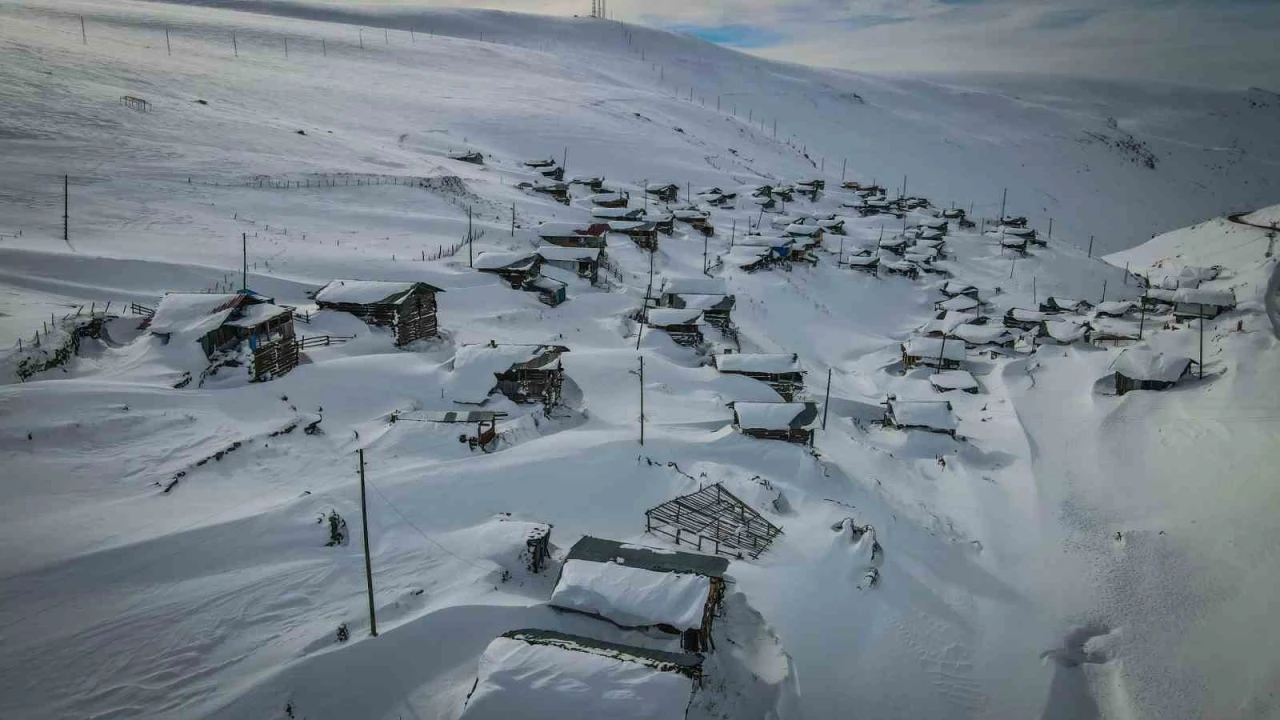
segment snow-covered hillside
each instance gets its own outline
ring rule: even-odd
[[[1280,206],[1143,239],[1204,218],[1274,202],[1280,103],[1261,95],[1064,81],[888,79],[768,63],[682,37],[610,22],[459,11],[355,13],[278,3],[196,5],[62,0],[0,9],[0,372],[0,460],[6,498],[0,513],[0,717],[458,718],[491,641],[529,627],[666,651],[673,640],[548,608],[564,550],[585,534],[648,545],[671,545],[645,529],[645,509],[719,482],[784,531],[759,558],[731,562],[728,593],[691,717],[1265,717],[1274,715],[1276,562],[1277,349],[1259,300],[1276,259],[1267,229]],[[569,299],[555,308],[470,265],[480,253],[533,253],[539,222],[592,223],[591,190],[573,184],[568,206],[518,185],[543,180],[523,161],[549,157],[658,213],[644,183],[671,183],[715,225],[709,238],[681,219],[652,254],[612,232],[597,284],[546,263]],[[241,247],[247,247],[247,286],[306,313],[295,334],[340,340],[304,347],[302,365],[270,383],[250,383],[233,366],[209,376],[197,342],[176,332],[167,344],[130,311],[171,291],[232,293],[241,286]],[[472,397],[495,368],[488,343],[565,346],[563,406],[549,413],[493,395],[482,409],[505,413],[489,453],[464,442],[475,426],[428,422]],[[725,351],[794,355],[807,376],[798,400],[818,403],[823,420],[812,448],[738,433],[728,403],[782,399],[768,384],[716,370],[709,355]],[[438,289],[440,337],[397,349],[389,331],[315,305],[311,293],[334,278],[427,282]],[[733,334],[708,326],[699,352],[636,320],[666,278],[701,278],[705,266],[736,298]],[[1114,374],[1131,348],[1197,361],[1173,389],[1117,395]],[[861,217],[839,179],[847,155],[847,178],[900,187],[937,207]],[[356,449],[366,450],[370,538],[380,636],[368,638]],[[753,273],[738,266],[786,233],[809,234],[820,217],[831,231],[813,251]],[[1176,288],[1193,274],[1207,293],[1230,292],[1235,306],[1211,321],[1177,319]],[[16,369],[51,360],[81,319],[105,312],[110,316],[70,361],[17,382]],[[905,368],[901,343],[936,331],[978,389],[961,373],[935,377],[931,349]],[[823,177],[827,192],[761,210],[751,188]],[[532,523],[554,524],[552,569],[531,574],[521,556]],[[1010,215],[1027,215],[1044,243],[1019,248],[1017,227],[991,231],[1007,185]],[[955,437],[881,425],[891,396],[901,416],[954,424]],[[977,224],[948,223],[935,261],[929,226],[953,203]],[[1087,300],[1077,311],[1034,316],[1050,298]],[[347,520],[347,541],[328,547],[330,511]],[[70,175],[70,237],[62,239],[62,175]],[[448,157],[470,149],[484,154],[482,166]],[[738,196],[712,207],[709,186]],[[1049,342],[1088,333],[1096,342]]]

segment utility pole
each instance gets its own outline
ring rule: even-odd
[[[514,201],[512,204],[512,212],[511,233],[511,237],[514,237],[516,226],[516,206]]]
[[[285,58],[288,58],[288,51],[287,38],[283,39],[284,54]]]
[[[845,237],[842,234],[841,238],[839,252],[837,260],[837,267],[842,267],[843,255],[843,250]]]
[[[238,47],[234,31],[232,31],[231,35],[233,42],[233,50],[234,56],[238,58]]]
[[[822,428],[825,432],[827,425],[828,410],[832,377],[832,369],[828,368],[828,378],[823,411]]]
[[[842,186],[846,179],[847,159],[846,157],[842,162],[842,169],[841,180]]]
[[[1199,359],[1198,378],[1203,380],[1204,354],[1204,324],[1205,320],[1204,311],[1204,305],[1200,303],[1199,308],[1200,323],[1199,330]]]
[[[644,446],[645,412],[644,383],[644,360],[642,355],[639,359],[640,363],[639,375],[640,383],[640,445]]]
[[[473,268],[474,266],[473,239],[474,240],[472,225],[472,210],[471,206],[468,206],[468,225],[467,242],[469,253],[469,267]]]
[[[359,45],[360,49],[364,50],[363,41],[362,28],[360,28],[359,30],[358,28],[359,36]]]
[[[242,290],[248,290],[247,285],[247,233],[242,233]]]
[[[324,39],[322,39],[322,55],[323,57],[327,57],[327,48],[326,43]]]
[[[171,56],[171,50],[169,29],[167,26],[165,29],[167,54]]]
[[[730,248],[733,248],[734,242],[736,235],[736,219],[732,221],[731,231],[731,235]]]
[[[1140,342],[1143,338],[1145,322],[1145,317],[1147,305],[1147,295],[1145,291],[1139,302],[1140,306],[1140,316],[1139,337],[1138,339]]]
[[[1033,305],[1038,305],[1037,297],[1036,282],[1036,276],[1034,275],[1032,276],[1033,284]]]
[[[1003,224],[1006,215],[1007,195],[1007,187],[1003,192],[1002,198],[1000,218],[1000,223]]]
[[[1094,237],[1095,236],[1091,235],[1089,244],[1087,257],[1092,258],[1092,250],[1094,243]]]
[[[389,34],[388,30],[384,27],[384,44],[389,45]]]
[[[704,233],[704,268],[703,273],[709,276],[708,255],[708,251],[709,235]]]
[[[85,23],[83,15],[80,15],[80,21],[82,32],[82,44],[87,45],[87,35],[85,27]]]
[[[565,147],[563,151],[561,169],[567,172],[567,147]]]
[[[370,553],[369,546],[368,519],[367,513],[364,450],[359,449],[360,490],[363,538],[367,589],[371,628],[371,637],[377,637],[376,614],[374,600]]]
[[[411,39],[411,44],[416,44],[416,37],[413,29],[410,29]]]
[[[1107,279],[1104,279],[1102,290],[1102,295],[1100,303],[1105,302],[1107,286]]]
[[[907,185],[908,177],[904,173],[903,187],[902,196],[906,198],[907,189]]]
[[[69,175],[64,175],[64,242],[69,242]]]
[[[1053,225],[1053,220],[1052,216],[1049,220],[1048,237],[1047,235],[1046,243],[1052,239]]]

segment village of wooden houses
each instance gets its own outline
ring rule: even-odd
[[[110,294],[45,316],[26,330],[4,362],[14,399],[53,408],[49,423],[5,421],[5,448],[28,454],[107,422],[127,437],[105,462],[117,506],[144,506],[142,523],[160,537],[187,522],[169,508],[233,524],[217,573],[249,564],[260,536],[293,548],[253,582],[212,603],[251,591],[246,626],[276,645],[252,664],[287,668],[234,691],[204,689],[193,673],[160,697],[119,689],[121,705],[77,705],[86,716],[109,717],[108,707],[147,707],[141,716],[312,717],[779,719],[834,705],[844,682],[865,692],[879,659],[827,663],[837,645],[945,648],[920,652],[935,708],[981,706],[962,628],[977,617],[944,609],[957,598],[920,589],[931,576],[1008,609],[1019,605],[982,567],[992,553],[1016,565],[1018,533],[1004,526],[982,535],[936,507],[1026,496],[1007,487],[1026,475],[1045,433],[1074,433],[1079,424],[1046,425],[1017,404],[1032,395],[1117,412],[1145,398],[1205,396],[1234,371],[1223,350],[1265,331],[1266,315],[1245,281],[1255,266],[1213,261],[1213,253],[1134,251],[1101,257],[1092,240],[1028,219],[1034,199],[1017,186],[992,197],[925,197],[928,178],[863,176],[857,159],[818,158],[800,138],[782,139],[725,107],[714,116],[744,139],[690,179],[594,165],[591,153],[550,143],[530,156],[451,136],[422,151],[422,173],[286,174],[179,183],[237,231],[210,241],[237,264],[210,272],[156,265],[163,289]],[[393,205],[429,204],[440,220],[396,250],[332,232],[302,212],[277,220],[272,209],[305,198],[353,205],[362,197]],[[150,544],[133,562],[157,568],[187,562],[197,540]],[[925,606],[855,637],[869,604]],[[121,624],[103,634],[133,651],[134,613],[106,598]],[[88,287],[92,273],[132,273],[119,258],[102,268],[69,268],[66,282]],[[221,627],[208,656],[257,653]],[[161,644],[139,673],[174,669],[180,647]],[[192,605],[148,605],[146,617],[179,624]],[[75,221],[75,188],[70,189],[68,244],[97,230]],[[763,147],[786,158],[785,172],[752,168]],[[1130,529],[1108,527],[1096,533],[1111,553]],[[1071,439],[1065,436],[1054,462],[1071,464]],[[168,113],[162,101],[117,112]],[[907,547],[938,547],[937,564]],[[693,126],[663,131],[685,143]],[[1009,661],[1036,671],[1035,654]]]

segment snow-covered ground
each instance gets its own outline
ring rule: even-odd
[[[520,557],[529,522],[551,523],[560,549],[586,534],[651,545],[643,510],[719,481],[785,530],[766,554],[730,565],[731,592],[707,670],[726,718],[774,709],[797,716],[1131,718],[1274,716],[1277,486],[1280,354],[1262,311],[1261,293],[1276,261],[1267,231],[1222,219],[1145,239],[1217,215],[1274,203],[1280,104],[1267,95],[1028,78],[892,79],[767,63],[684,37],[601,21],[439,10],[356,15],[298,5],[241,3],[276,15],[160,3],[64,0],[0,7],[0,370],[0,459],[6,500],[0,510],[0,717],[282,717],[457,718],[489,643],[509,629],[536,628],[592,636],[602,621],[548,609],[557,569],[531,575]],[[828,235],[815,263],[752,273],[714,267],[735,295],[740,351],[798,354],[813,401],[832,388],[814,450],[733,432],[729,401],[778,401],[771,387],[710,368],[708,359],[631,320],[650,284],[650,256],[622,235],[609,236],[607,287],[567,276],[569,302],[554,308],[468,267],[468,207],[480,251],[533,251],[537,221],[588,221],[585,187],[568,207],[515,186],[536,179],[521,161],[567,155],[567,175],[601,175],[640,206],[645,181],[724,189],[822,176],[829,187],[818,203],[797,199],[786,211],[845,215],[847,237]],[[929,368],[902,369],[900,346],[935,317],[944,278],[871,277],[838,261],[928,217],[857,218],[838,182],[847,156],[847,177],[895,187],[993,219],[1009,186],[1008,210],[1054,238],[1024,257],[1001,247],[999,236],[951,226],[942,267],[978,289],[991,322],[1049,296],[1135,301],[1138,280],[1222,265],[1206,288],[1233,291],[1239,307],[1203,327],[1203,373],[1168,391],[1115,395],[1109,374],[1123,347],[1072,345],[967,353],[980,393],[935,393]],[[396,350],[389,333],[327,310],[296,326],[299,335],[352,337],[345,344],[308,348],[300,368],[265,385],[224,374],[174,388],[204,366],[194,342],[164,345],[125,313],[68,365],[19,382],[12,372],[42,325],[70,313],[155,303],[165,291],[235,291],[246,236],[249,286],[284,303],[312,309],[308,294],[334,278],[427,282],[439,288],[441,338]],[[415,422],[415,412],[459,409],[450,391],[474,384],[462,346],[489,341],[565,345],[566,405],[549,416],[498,397],[485,407],[506,413],[492,454],[457,441],[474,427]],[[712,213],[708,241],[681,221],[652,258],[655,277],[696,277],[763,216],[746,198]],[[875,425],[887,397],[950,400],[958,438]],[[1143,346],[1200,360],[1201,326],[1154,312],[1107,322],[1143,333]],[[368,638],[355,449],[367,450],[370,536],[380,637]],[[350,542],[326,547],[331,509],[348,521]],[[654,646],[653,637],[610,627],[604,640]],[[62,240],[62,175],[70,175],[70,234]],[[644,357],[645,441],[639,445],[640,357]],[[447,158],[469,148],[485,153],[483,167]],[[1260,226],[1280,217],[1278,205],[1243,218]],[[123,106],[125,94],[150,101],[149,113]],[[737,346],[709,328],[717,350]],[[322,435],[298,428],[321,417]]]

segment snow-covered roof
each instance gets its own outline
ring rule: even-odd
[[[1004,237],[1000,240],[1000,244],[1004,247],[1013,248],[1018,248],[1025,247],[1027,243],[1026,238],[1022,237],[1010,236],[1008,237]]]
[[[601,717],[620,720],[684,720],[694,688],[693,669],[699,665],[698,657],[636,648],[548,631],[526,630],[509,632],[489,643],[480,659],[477,680],[459,720],[492,720],[500,718],[527,720],[594,720]]]
[[[465,345],[458,349],[452,363],[452,371],[445,382],[446,396],[455,402],[471,404],[479,404],[484,402],[497,384],[496,375],[510,370],[513,366],[526,364],[545,357],[548,362],[566,351],[563,347],[542,345],[504,345],[476,344]]]
[[[700,574],[662,572],[611,562],[598,562],[570,559],[562,567],[560,577],[548,603],[552,606],[602,616],[623,627],[645,627],[664,624],[680,630],[701,629],[711,585],[709,578]]]
[[[597,248],[587,248],[565,247],[550,245],[543,245],[537,248],[537,254],[545,260],[550,261],[575,262],[586,261],[594,261],[598,260],[601,250]]]
[[[1121,353],[1114,366],[1116,372],[1134,380],[1162,382],[1176,382],[1186,373],[1193,361],[1189,357],[1158,353],[1148,348],[1130,348]]]
[[[860,266],[864,267],[874,265],[879,263],[879,257],[874,255],[862,256],[858,256],[851,256],[846,259],[846,264],[853,266]]]
[[[736,239],[735,248],[740,246],[751,247],[755,247],[776,248],[789,246],[794,244],[794,239],[774,236],[752,235],[747,235]]]
[[[936,359],[940,357],[947,360],[958,361],[964,361],[967,356],[964,343],[955,341],[947,341],[938,338],[914,337],[904,345],[904,351],[908,356],[913,357]]]
[[[1002,344],[1013,340],[1014,336],[1005,328],[999,325],[987,325],[961,324],[951,330],[951,335],[964,341],[975,345],[994,344]]]
[[[646,190],[649,192],[657,192],[673,190],[679,191],[680,187],[679,185],[672,183],[661,183],[656,182],[646,184]]]
[[[918,224],[922,227],[933,229],[945,229],[949,226],[947,220],[940,218],[935,218],[931,219],[927,219],[923,220]]]
[[[1054,340],[1061,343],[1072,343],[1083,339],[1089,331],[1088,326],[1073,322],[1065,321],[1048,320],[1041,323],[1045,333]]]
[[[661,289],[661,294],[686,295],[725,295],[729,294],[727,283],[723,279],[706,277],[665,277],[662,282]]]
[[[1217,291],[1195,288],[1183,288],[1176,291],[1174,301],[1180,304],[1192,304],[1222,307],[1231,307],[1235,305],[1236,301],[1233,293],[1229,291]]]
[[[435,292],[440,292],[440,290],[424,283],[354,280],[335,279],[319,290],[315,296],[316,302],[366,305],[373,304],[397,304],[409,293],[415,290],[417,286],[422,285]]]
[[[697,308],[684,308],[680,309],[670,308],[648,309],[647,320],[649,325],[655,327],[667,327],[677,325],[697,324],[701,322],[702,316],[702,310]]]
[[[202,336],[221,326],[242,300],[242,296],[238,294],[171,293],[162,297],[148,326],[153,333]]]
[[[1090,320],[1089,325],[1093,330],[1095,337],[1102,339],[1138,339],[1139,333],[1139,324],[1132,321],[1103,317]]]
[[[270,320],[291,313],[291,309],[268,303],[258,303],[243,307],[237,317],[226,320],[224,324],[235,327],[250,328],[257,326]]]
[[[950,370],[936,373],[930,377],[929,381],[935,387],[941,390],[967,390],[979,388],[979,384],[969,371],[959,370]]]
[[[544,275],[540,275],[530,280],[530,285],[541,290],[553,292],[557,291],[562,288],[567,286],[567,283]]]
[[[685,309],[716,310],[730,310],[736,305],[736,297],[733,295],[690,295],[686,296],[680,296]]]
[[[970,323],[975,319],[974,315],[970,313],[947,311],[940,317],[933,318],[921,328],[924,333],[940,332],[949,335],[956,327]]]
[[[592,217],[599,219],[626,219],[644,216],[644,210],[641,208],[611,208],[597,207],[592,209]]]
[[[715,578],[722,578],[729,567],[729,560],[721,556],[679,551],[611,540],[584,535],[570,549],[565,560],[579,560],[595,562],[615,562],[619,564],[660,572],[683,573],[692,573]]]
[[[958,428],[958,420],[952,412],[950,403],[946,401],[933,401],[899,400],[889,400],[889,404],[895,423],[901,426],[920,427],[952,432]]]
[[[940,290],[944,295],[953,296],[976,292],[977,288],[972,285],[952,280],[950,280],[943,285]]]
[[[642,221],[637,221],[615,220],[608,223],[610,230],[617,232],[656,231],[656,227],[654,223]]]
[[[588,200],[597,204],[619,202],[627,199],[627,194],[620,192],[607,192],[589,196]]]
[[[907,238],[904,236],[895,236],[883,239],[878,242],[879,247],[884,248],[892,248],[903,247],[907,242]]]
[[[937,304],[938,309],[950,311],[963,312],[977,309],[981,304],[979,301],[967,295],[958,295],[947,300]]]
[[[709,219],[709,214],[703,211],[695,209],[683,209],[673,211],[674,218],[683,221],[699,221]]]
[[[1053,317],[1053,315],[1039,311],[1020,308],[1011,308],[1008,312],[1008,316],[1017,321],[1022,322],[1039,322],[1047,319]]]
[[[723,354],[714,356],[714,364],[720,372],[738,372],[776,374],[798,373],[802,372],[797,354],[752,354],[736,353],[734,354]]]
[[[530,253],[518,252],[485,251],[476,255],[473,261],[474,268],[478,270],[497,270],[501,269],[524,270],[531,268],[536,262],[536,256]]]
[[[1107,315],[1118,316],[1123,315],[1134,309],[1135,305],[1132,301],[1107,301],[1099,304],[1095,307],[1095,311],[1101,315]]]
[[[755,402],[738,402],[731,403],[736,419],[736,423],[740,428],[756,430],[797,430],[812,427],[817,419],[817,409],[815,403]]]
[[[790,235],[802,237],[811,237],[822,233],[823,227],[816,225],[808,225],[795,223],[787,226],[785,232]]]
[[[1047,297],[1044,303],[1068,311],[1080,311],[1091,306],[1088,302],[1083,300],[1055,296]]]
[[[564,237],[587,236],[599,236],[604,229],[603,224],[584,223],[549,222],[542,224],[535,228],[535,232],[541,237]],[[630,211],[621,210],[625,213]]]
[[[768,249],[763,247],[751,247],[735,246],[726,254],[722,256],[726,264],[738,267],[743,267],[751,265],[758,262],[769,254]]]

